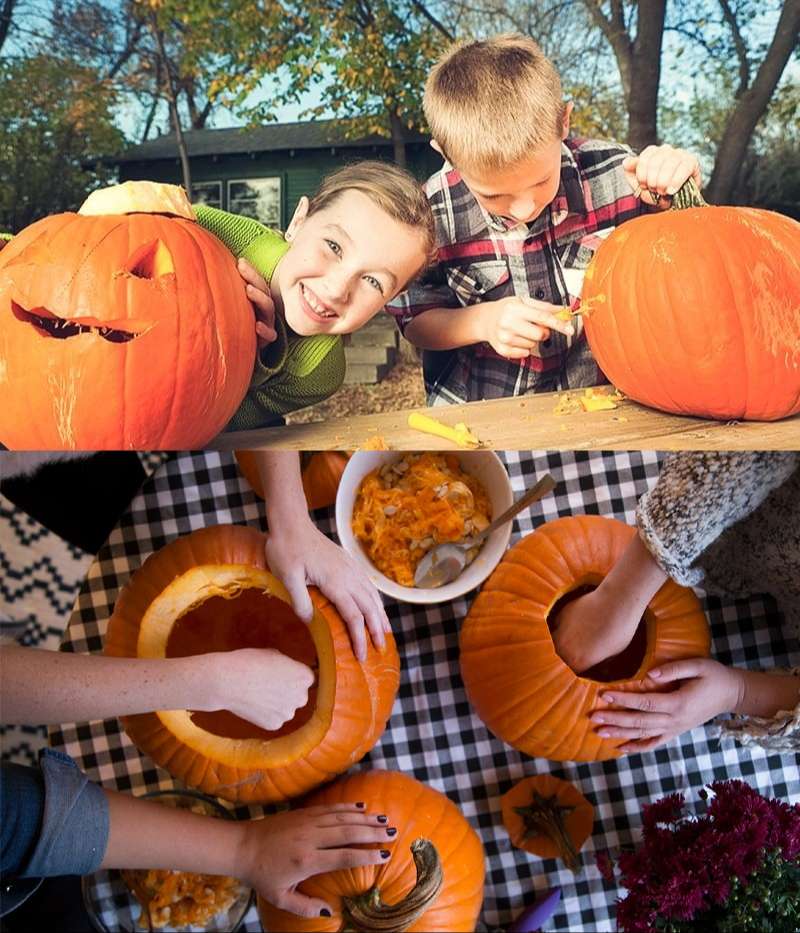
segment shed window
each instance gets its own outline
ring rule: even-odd
[[[252,217],[271,227],[277,228],[281,227],[281,177],[263,178],[234,180],[228,181],[228,210],[233,213]]]
[[[192,199],[193,203],[205,204],[211,207],[218,208],[222,207],[222,181],[205,181],[193,183],[192,188],[193,194]]]

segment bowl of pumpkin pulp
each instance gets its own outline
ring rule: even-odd
[[[468,564],[457,579],[439,588],[421,588],[414,586],[414,573],[420,560],[437,544],[460,541],[479,532],[512,503],[511,483],[501,459],[492,451],[402,453],[387,451],[361,451],[354,454],[342,475],[336,501],[336,525],[341,545],[357,560],[380,591],[403,602],[423,604],[441,603],[457,598],[480,585],[499,561],[509,544],[511,522],[489,535],[480,546],[467,554]]]

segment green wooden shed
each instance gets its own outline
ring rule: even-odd
[[[283,229],[287,224],[301,196],[313,193],[324,176],[348,163],[363,159],[393,160],[392,141],[376,135],[352,139],[346,137],[346,121],[329,120],[325,121],[270,124],[254,129],[235,128],[193,130],[184,132],[189,155],[194,199],[237,213],[252,216],[271,226]],[[175,137],[172,133],[133,146],[108,161],[118,165],[119,180],[149,180],[181,184],[182,177]],[[406,145],[407,168],[422,182],[442,165],[441,157],[429,146],[429,138],[418,133],[409,133]]]

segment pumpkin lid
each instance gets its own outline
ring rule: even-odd
[[[196,216],[183,188],[175,185],[143,181],[128,181],[121,184],[98,189],[90,194],[77,212],[82,215],[107,215],[137,213],[146,213],[169,214],[195,221]]]

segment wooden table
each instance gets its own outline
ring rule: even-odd
[[[619,402],[616,410],[554,414],[561,393],[547,393],[432,408],[413,409],[335,419],[322,422],[223,434],[213,440],[208,447],[222,450],[252,447],[302,449],[353,449],[361,447],[379,437],[392,449],[449,449],[456,445],[444,439],[409,428],[407,422],[410,411],[423,412],[450,426],[463,421],[486,447],[497,449],[659,449],[787,450],[800,448],[800,415],[777,422],[723,422],[663,413],[626,399]]]

